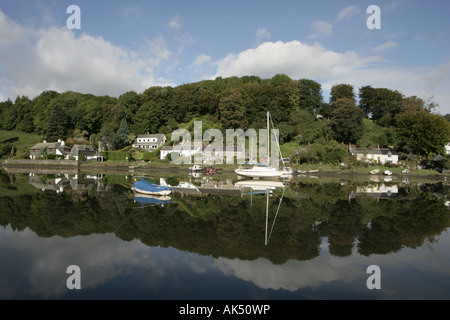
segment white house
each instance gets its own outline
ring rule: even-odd
[[[201,148],[191,148],[176,148],[173,146],[166,146],[160,149],[160,159],[166,159],[167,155],[175,152],[180,154],[181,157],[189,157],[200,152],[201,152]]]
[[[359,148],[349,148],[349,153],[352,155],[356,155],[358,161],[375,162],[382,164],[388,164],[386,163],[397,164],[398,162],[398,155],[396,151],[391,149],[383,148],[375,148],[371,149],[369,148],[365,149]]]
[[[152,134],[146,133],[148,134],[142,134],[137,136],[135,143],[131,146],[134,148],[141,148],[147,150],[154,150],[162,146],[166,143],[166,136],[163,134]]]
[[[30,148],[30,156],[29,154],[30,159],[39,159],[43,157],[43,154],[54,154],[58,156],[62,156],[67,159],[69,156],[71,149],[70,147],[65,144],[65,142],[60,139],[59,138],[57,142],[50,143],[46,143],[48,142],[44,140],[42,143],[39,143],[35,145]]]
[[[399,193],[397,185],[390,185],[384,184],[380,184],[365,186],[357,186],[356,191],[352,191],[349,195],[349,199],[352,199],[365,196],[370,198],[381,199],[389,199],[396,196]]]
[[[216,150],[211,147],[211,145],[209,149],[205,146],[194,148],[190,148],[182,149],[181,146],[177,148],[170,146],[165,146],[160,151],[160,159],[166,159],[167,155],[175,152],[179,153],[181,157],[189,157],[197,154],[201,154],[202,159],[203,163],[207,164],[220,163],[226,163],[227,158],[231,158],[235,156],[238,159],[245,159],[245,150],[241,148],[236,147],[232,150]]]
[[[450,143],[447,143],[445,146],[445,152],[446,154],[450,154]]]

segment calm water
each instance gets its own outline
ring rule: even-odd
[[[415,183],[395,178],[390,181],[356,181],[351,179],[302,177],[291,180],[286,186],[270,189],[253,186],[239,186],[235,176],[196,177],[163,175],[152,176],[151,181],[177,187],[168,200],[137,197],[130,188],[138,175],[89,175],[13,172],[0,171],[0,299],[271,299],[450,299],[450,211],[446,205],[450,195],[446,183]],[[67,288],[67,266],[79,266],[81,290]],[[371,265],[379,266],[380,289],[368,289],[366,280],[373,275],[366,270]]]

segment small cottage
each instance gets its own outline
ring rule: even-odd
[[[395,150],[387,148],[349,148],[349,153],[356,156],[358,161],[375,162],[382,164],[398,164],[398,154]]]
[[[133,143],[132,147],[135,148],[140,148],[151,151],[157,149],[165,144],[167,140],[165,135],[163,134],[153,134],[145,133],[147,134],[142,134],[137,136],[135,143]]]
[[[64,157],[66,159],[68,158],[71,151],[71,148],[65,144],[65,142],[60,139],[56,142],[48,143],[44,140],[42,143],[39,143],[35,145],[30,148],[30,159],[38,159],[42,158],[44,154],[53,154]]]
[[[103,160],[99,152],[95,151],[92,145],[74,145],[71,150],[70,155],[71,158],[72,156],[75,160],[79,160],[79,156],[84,156],[84,159],[89,160],[99,161]]]
[[[226,150],[226,148],[221,150],[216,150],[211,146],[204,146],[190,149],[190,148],[184,149],[180,145],[178,149],[173,146],[166,146],[161,149],[160,154],[160,159],[166,159],[168,154],[175,153],[173,152],[179,153],[181,157],[188,157],[197,155],[201,155],[201,158],[204,164],[221,163],[226,163],[227,159],[236,157],[238,159],[245,159],[245,150],[239,147],[235,147],[231,150]]]

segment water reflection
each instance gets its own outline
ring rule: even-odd
[[[172,186],[174,192],[165,200],[134,193],[130,188],[138,177],[130,175],[40,174],[11,174],[0,172],[0,223],[4,228],[0,235],[2,261],[8,261],[0,267],[0,286],[5,289],[2,298],[69,298],[75,295],[65,287],[67,265],[78,264],[83,271],[84,294],[94,297],[114,297],[105,287],[119,286],[119,278],[142,289],[141,298],[238,298],[252,298],[253,293],[262,298],[333,298],[331,291],[325,290],[324,285],[340,292],[340,298],[372,298],[405,297],[413,291],[421,298],[420,290],[398,284],[397,279],[418,269],[440,282],[423,285],[421,278],[417,281],[431,292],[430,286],[445,297],[450,297],[450,241],[447,232],[450,223],[448,207],[448,186],[442,183],[417,183],[311,179],[294,179],[287,184],[238,181],[234,176],[202,177],[167,175],[146,177],[156,183]],[[383,274],[383,293],[369,292],[365,286],[365,267],[374,263],[389,271]],[[217,293],[215,287],[229,288]],[[124,295],[117,290],[115,297]]]

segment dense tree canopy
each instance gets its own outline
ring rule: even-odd
[[[370,86],[367,86],[360,88],[359,95],[360,100],[358,105],[363,109],[366,116],[371,118],[382,126],[388,126],[394,124],[395,117],[400,111],[400,104],[403,100],[403,96],[399,91],[383,88],[374,88]]]
[[[335,108],[332,113],[331,122],[331,126],[334,132],[336,140],[340,142],[349,143],[354,143],[362,137],[364,131],[363,118],[363,114],[362,110],[355,105],[353,100],[349,98],[340,98],[334,101]]]
[[[233,128],[258,129],[266,127],[266,112],[270,111],[275,125],[280,131],[281,143],[290,142],[305,150],[305,146],[309,146],[309,152],[325,157],[326,152],[319,151],[327,146],[333,149],[336,141],[357,143],[363,146],[395,146],[422,154],[441,151],[448,137],[442,121],[443,117],[436,115],[432,116],[435,104],[415,97],[405,97],[396,90],[366,86],[359,88],[359,102],[352,84],[337,84],[332,86],[329,101],[324,102],[321,84],[311,79],[294,80],[283,74],[279,74],[268,80],[255,76],[219,78],[171,87],[152,86],[141,93],[129,90],[118,97],[97,96],[69,91],[61,93],[49,90],[32,99],[24,96],[18,97],[13,101],[9,100],[0,103],[0,130],[18,130],[43,136],[50,140],[61,138],[70,141],[77,141],[81,132],[84,140],[97,145],[100,141],[106,149],[113,150],[123,147],[138,135],[148,132],[170,134],[173,130],[186,126],[195,119],[208,120],[212,127],[222,130]],[[416,128],[419,124],[413,124],[419,117],[424,121],[419,125],[423,136],[414,138],[411,128]],[[372,122],[362,121],[363,115],[374,120]],[[445,120],[446,129],[450,122]],[[323,144],[320,148],[313,144]]]
[[[445,154],[444,146],[448,141],[448,126],[444,118],[437,115],[431,114],[422,109],[423,110],[414,110],[402,113],[397,118],[397,132],[400,148],[407,152],[420,155],[427,155],[431,153],[440,154]]]
[[[355,103],[356,102],[354,89],[352,85],[348,84],[340,84],[332,86],[330,96],[330,104],[334,105],[337,99],[346,98],[351,100]]]

